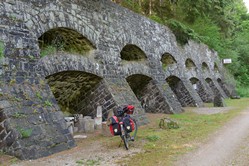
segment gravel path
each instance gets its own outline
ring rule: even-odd
[[[249,166],[249,108],[244,111],[238,116],[229,122],[214,134],[209,137],[206,143],[201,143],[198,149],[183,156],[175,163],[175,166]],[[82,140],[78,142],[78,146],[70,150],[55,154],[48,157],[43,158],[35,160],[27,161],[22,161],[17,163],[13,163],[12,166],[68,166],[91,165],[111,166],[120,165],[115,162],[122,158],[126,158],[129,156],[142,152],[142,150],[134,144],[129,151],[125,151],[123,147],[118,148],[118,144],[114,143],[111,145],[107,146],[106,143],[99,141],[90,141],[90,142]],[[192,111],[201,114],[208,114],[227,112],[232,108],[226,107],[221,108],[197,108]]]
[[[106,144],[101,137],[99,141],[91,141],[92,138],[93,140],[94,135],[92,135],[86,140],[76,140],[78,145],[78,146],[72,149],[57,153],[47,157],[41,158],[35,160],[23,161],[12,164],[10,165],[13,166],[84,166],[88,165],[91,166],[95,165],[108,166],[116,166],[120,165],[115,163],[119,160],[123,159],[127,156],[131,156],[133,155],[141,152],[141,149],[137,148],[135,142],[134,145],[131,141],[129,151],[125,150],[124,146],[125,145],[121,144],[123,146],[119,147],[119,141],[109,142],[113,145],[107,146]]]
[[[249,108],[241,113],[238,117],[229,122],[208,139],[207,143],[203,144],[196,150],[185,155],[175,163],[176,166],[228,166],[232,165],[241,166],[249,166],[249,146],[248,148],[249,142]]]

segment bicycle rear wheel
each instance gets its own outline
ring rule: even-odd
[[[134,131],[133,131],[131,136],[131,140],[134,141],[136,137],[138,128],[136,120],[133,118],[132,119],[134,123]]]

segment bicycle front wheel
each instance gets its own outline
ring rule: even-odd
[[[122,135],[121,137],[124,143],[126,150],[130,149],[129,148],[128,139],[126,136],[126,135]]]

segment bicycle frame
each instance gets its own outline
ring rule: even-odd
[[[120,142],[120,147],[122,142],[124,142],[124,144],[127,151],[129,148],[129,141],[134,141],[137,133],[137,125],[135,119],[132,118],[133,121],[135,126],[133,127],[135,127],[133,136],[129,136],[131,135],[126,131],[125,127],[124,129],[123,119],[126,115],[125,113],[123,116],[119,117],[120,118],[119,121],[120,128],[121,132],[120,136],[122,140],[121,144]]]

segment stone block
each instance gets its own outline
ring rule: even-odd
[[[86,133],[90,133],[94,132],[94,128],[95,122],[93,119],[85,119],[84,117],[84,130]]]

